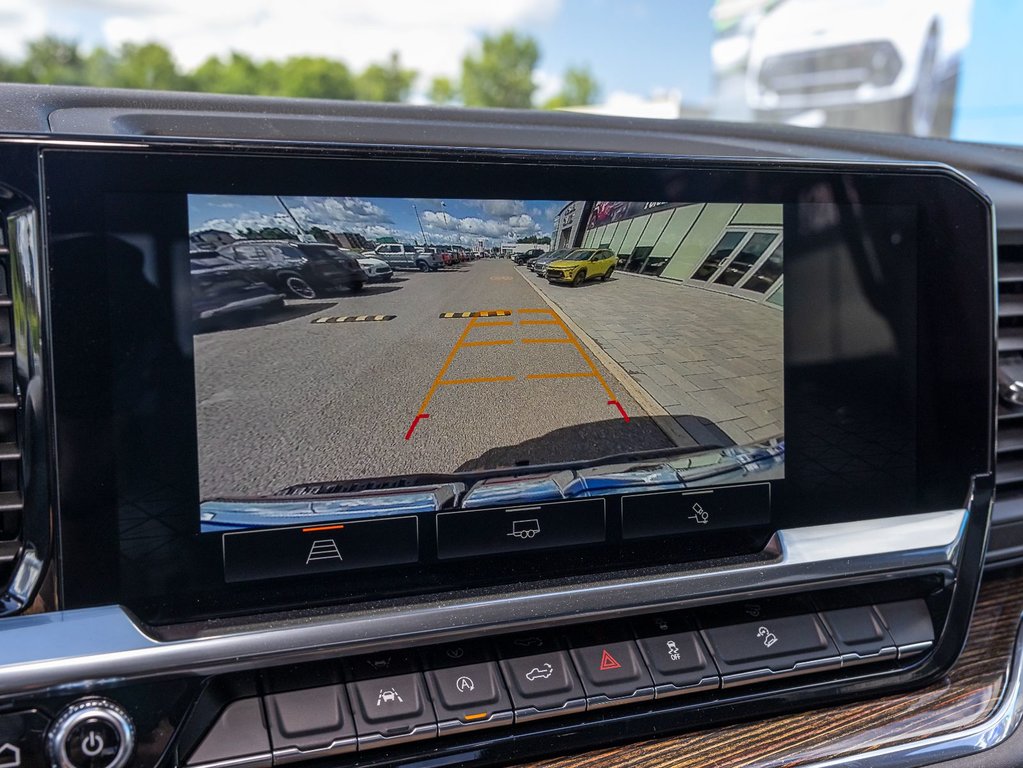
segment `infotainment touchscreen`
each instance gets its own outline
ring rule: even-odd
[[[692,202],[191,195],[189,199],[190,272],[202,530],[221,532],[271,526],[312,526],[358,518],[408,515],[425,503],[440,510],[589,499],[616,494],[758,483],[729,502],[768,511],[769,480],[784,477],[783,317],[784,241],[782,206]],[[624,533],[640,537],[709,525],[722,503],[699,491],[665,500],[676,522],[637,514]],[[527,507],[496,532],[511,544],[556,545],[558,540]],[[345,560],[328,528],[309,538],[308,564]],[[585,524],[594,504],[560,509],[568,525]]]
[[[470,588],[485,590],[746,558],[774,559],[788,529],[958,508],[975,474],[990,461],[990,349],[974,342],[990,330],[981,311],[993,284],[970,253],[991,240],[985,203],[944,169],[810,165],[506,153],[210,152],[149,149],[144,152],[45,152],[47,178],[55,180],[46,208],[47,268],[62,531],[80,545],[64,558],[68,606],[101,594],[159,622],[282,606],[345,604]]]

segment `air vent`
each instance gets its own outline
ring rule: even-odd
[[[998,250],[999,298],[998,325],[999,397],[997,435],[996,500],[988,558],[988,563],[1015,562],[1023,558],[1023,244],[1002,244]],[[1001,238],[1012,237],[1013,233],[1000,233]]]
[[[20,537],[22,526],[21,452],[18,437],[18,428],[20,405],[16,384],[13,306],[11,287],[10,252],[4,228],[0,227],[0,586],[7,583],[20,550]]]

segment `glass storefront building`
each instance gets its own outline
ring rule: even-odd
[[[618,257],[618,270],[663,278],[730,294],[781,308],[783,304],[783,260],[782,205],[702,203],[616,203],[574,201],[565,206],[555,221],[555,247],[610,248]]]

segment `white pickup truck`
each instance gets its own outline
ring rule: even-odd
[[[413,245],[397,243],[386,243],[377,246],[374,252],[375,256],[387,262],[394,270],[418,270],[422,272],[437,271],[442,265],[442,260],[437,254],[420,251]]]

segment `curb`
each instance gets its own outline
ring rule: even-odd
[[[678,447],[689,448],[698,445],[697,441],[676,422],[674,417],[639,385],[631,377],[620,364],[616,361],[593,339],[575,323],[559,305],[521,273],[516,273],[553,309],[600,363],[608,370],[672,443]]]

